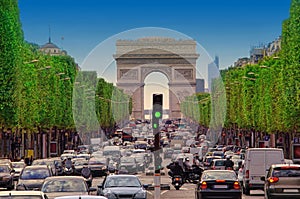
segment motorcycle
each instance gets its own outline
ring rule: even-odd
[[[172,178],[172,185],[176,188],[174,189],[179,190],[182,185],[183,185],[183,181],[182,176],[178,175],[174,175]]]
[[[200,176],[201,176],[204,169],[196,165],[193,165],[191,169],[190,170],[186,172],[186,181],[187,181],[191,183],[197,184],[198,180],[199,182]]]
[[[89,168],[85,166],[81,171],[81,176],[84,177],[85,180],[89,188],[91,187],[93,178],[92,175],[90,168]]]
[[[64,171],[64,175],[73,175],[74,173],[74,171],[72,163],[70,163],[66,162],[64,168],[63,173]]]

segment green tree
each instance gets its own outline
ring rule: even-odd
[[[14,92],[16,89],[16,72],[22,64],[23,61],[22,58],[23,34],[21,26],[19,13],[18,2],[17,0],[1,0],[0,3],[0,68],[0,122],[2,126],[8,127],[12,127],[16,125],[16,108],[14,96]]]

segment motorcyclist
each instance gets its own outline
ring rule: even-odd
[[[88,186],[91,187],[92,183],[92,174],[90,168],[88,167],[88,163],[85,163],[84,162],[83,167],[81,171],[81,176],[83,176],[86,180]]]
[[[226,159],[224,164],[225,166],[225,170],[229,169],[232,170],[233,170],[234,163],[230,158],[230,156],[226,156]]]
[[[184,172],[181,166],[180,166],[178,161],[174,161],[176,162],[173,162],[168,165],[167,166],[168,170],[169,169],[171,170],[167,173],[172,177],[176,175],[181,175],[179,176],[183,177],[183,174]]]
[[[190,159],[187,157],[186,157],[184,162],[183,165],[184,169],[184,173],[185,177],[184,178],[185,180],[190,182],[189,174],[192,172],[192,166],[190,162]]]

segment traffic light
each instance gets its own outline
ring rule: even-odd
[[[161,94],[153,94],[153,103],[152,120],[152,126],[154,130],[158,130],[159,128],[159,121],[162,117],[163,112],[161,111],[163,111],[162,107],[163,103],[163,95]]]
[[[159,154],[156,154],[155,161],[154,162],[155,166],[155,170],[156,172],[154,173],[160,173],[160,168],[161,170],[162,164],[162,159]],[[158,170],[159,172],[157,172]]]

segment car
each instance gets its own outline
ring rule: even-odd
[[[213,159],[211,163],[210,164],[210,169],[215,170],[225,170],[225,163],[226,159]]]
[[[26,166],[22,171],[19,178],[18,185],[24,185],[26,188],[26,190],[40,190],[44,181],[47,177],[52,176],[52,173],[50,168],[46,165],[34,165],[32,166]],[[17,190],[21,189],[19,188],[21,187],[17,186]]]
[[[170,148],[165,148],[164,150],[163,157],[164,159],[168,158],[172,158],[172,155],[174,151],[174,149]]]
[[[142,185],[138,177],[134,175],[108,175],[100,185],[98,185],[97,195],[103,196],[109,198],[107,199],[124,198],[132,198],[145,199],[147,198],[147,194],[145,189],[148,185]]]
[[[272,165],[271,165],[268,172],[266,176],[262,176],[260,180],[264,181],[264,186],[265,198],[268,199],[281,198],[279,199],[292,198],[300,198],[300,191],[299,193],[300,187],[300,165],[298,164],[274,164]]]
[[[108,159],[105,157],[101,157],[103,158],[91,158],[88,162],[88,166],[90,169],[93,177],[98,176],[103,176],[107,175],[107,171]]]
[[[118,169],[120,174],[121,171],[124,175],[124,173],[129,174],[137,174],[138,172],[137,162],[135,158],[133,157],[123,157],[120,159],[120,163]]]
[[[81,175],[81,171],[83,167],[84,164],[89,162],[87,161],[89,160],[87,160],[83,158],[76,158],[75,162],[74,163],[74,174],[77,175]]]
[[[11,164],[0,164],[0,187],[3,188],[7,188],[7,190],[11,190],[14,189],[14,179],[13,181],[14,175],[14,169],[9,165]]]
[[[88,188],[87,184],[82,176],[53,176],[51,177],[46,178],[42,186],[41,191],[44,192],[49,199],[53,199],[60,196],[66,196],[74,194],[75,195],[89,195],[90,192],[98,190],[95,188]]]
[[[12,166],[15,171],[14,176],[14,181],[17,181],[19,178],[21,172],[26,165],[24,165],[26,164],[22,161],[18,162],[12,162]]]
[[[39,191],[30,191],[26,190],[28,191],[1,191],[0,194],[0,199],[32,199],[47,199],[47,198],[43,192]]]
[[[237,177],[234,171],[230,170],[204,170],[195,190],[195,193],[196,199],[211,198],[241,199],[242,197],[242,189],[239,182]]]
[[[77,154],[76,157],[77,158],[85,158],[87,160],[91,159],[90,158],[90,154],[84,153],[79,153],[81,154]]]
[[[209,169],[212,161],[215,159],[221,159],[221,157],[219,156],[205,156],[204,160],[203,161],[203,165],[204,169]]]
[[[55,160],[51,159],[37,159],[33,161],[31,165],[48,165],[51,169],[52,175],[57,175],[56,167],[55,162]]]
[[[146,159],[144,154],[142,153],[137,153],[139,154],[135,154],[130,157],[134,157],[136,160],[138,168],[138,171],[140,171],[144,173],[146,168]]]

